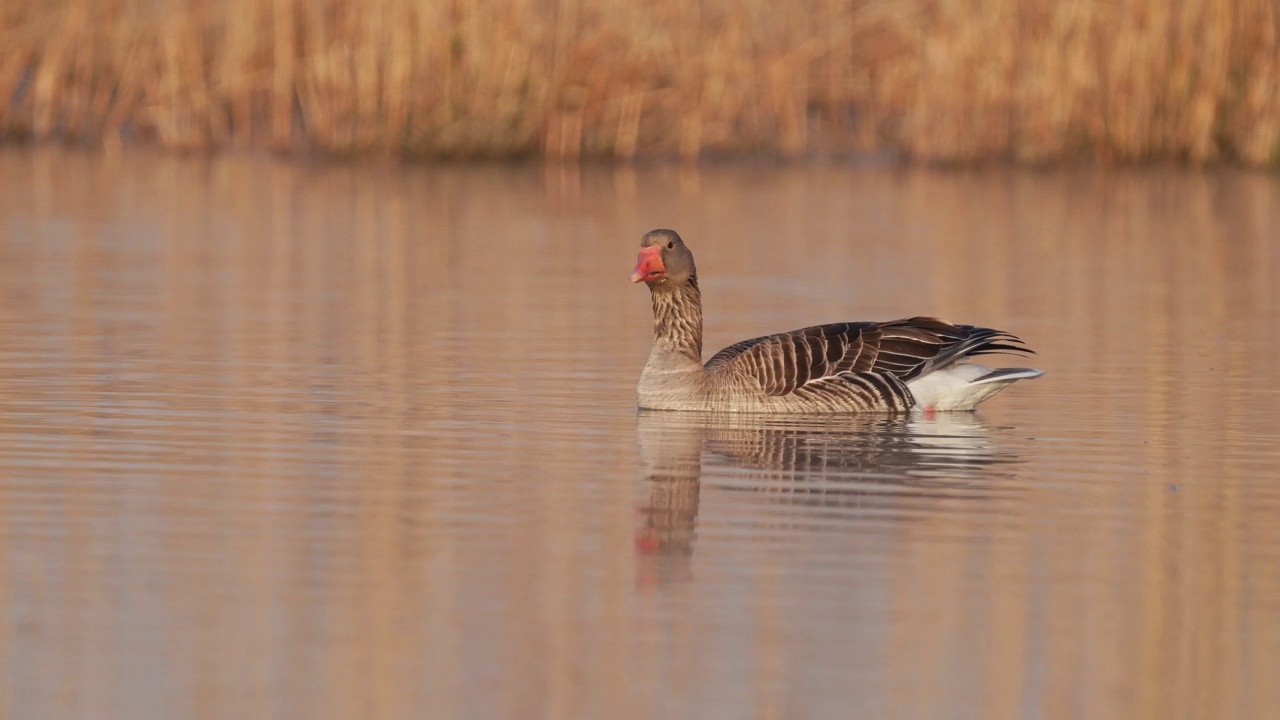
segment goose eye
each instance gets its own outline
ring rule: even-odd
[[[674,241],[670,241],[666,244],[668,249],[673,249],[674,245]]]

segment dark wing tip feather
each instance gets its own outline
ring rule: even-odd
[[[875,364],[876,369],[892,373],[904,380],[909,380],[960,361],[967,357],[996,353],[1033,354],[1021,339],[1006,331],[973,325],[954,325],[933,317],[917,317],[882,324],[886,338],[882,346],[882,351]],[[904,367],[905,360],[911,367]]]
[[[1020,354],[1036,354],[1035,351],[1023,345],[1016,345],[1001,343],[990,343],[982,346],[965,354],[965,356],[972,356],[1003,353]]]

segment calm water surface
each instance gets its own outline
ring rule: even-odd
[[[1280,179],[1260,174],[1124,171],[946,173],[881,169],[660,169],[344,166],[7,149],[0,153],[0,710],[12,718],[609,718],[1276,718],[1280,708]],[[767,419],[636,412],[633,389],[651,342],[647,291],[627,283],[640,234],[660,225],[679,229],[699,257],[710,351],[747,337],[819,322],[927,314],[1014,330],[1038,350],[1045,378],[1017,385],[968,416]]]

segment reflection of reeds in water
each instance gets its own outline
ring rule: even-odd
[[[305,167],[246,158],[192,159],[12,151],[0,154],[3,263],[0,348],[5,356],[0,441],[0,567],[9,578],[0,645],[12,650],[13,717],[166,717],[233,706],[239,716],[346,717],[411,715],[427,706],[438,717],[669,717],[672,707],[711,708],[741,687],[778,716],[823,715],[804,700],[825,689],[937,718],[969,706],[977,717],[1018,717],[1032,708],[1069,708],[1081,717],[1249,717],[1280,704],[1273,659],[1280,644],[1280,527],[1273,438],[1280,414],[1265,392],[1278,386],[1276,180],[1260,173],[896,174],[880,171],[692,169]],[[732,429],[706,439],[673,431],[667,459],[694,438],[700,485],[670,461],[665,490],[634,480],[651,472],[648,437],[635,455],[634,381],[649,346],[649,306],[625,280],[642,207],[667,207],[725,240],[707,245],[708,265],[717,266],[718,345],[795,323],[769,306],[789,304],[800,321],[868,317],[919,305],[1026,328],[1052,375],[983,409],[991,434],[951,453],[955,493],[943,498],[931,466],[916,467],[921,497],[881,497],[870,473],[834,472],[844,496],[764,492],[819,482],[736,463]],[[637,504],[679,533],[697,532],[692,554],[634,557]],[[634,574],[652,569],[663,580],[696,569],[695,581],[634,598]],[[839,499],[926,511],[874,515],[816,504]],[[774,277],[802,279],[811,295],[753,282],[764,256]],[[546,291],[548,274],[569,262],[571,296]],[[874,207],[890,229],[849,242]],[[1026,465],[966,465],[968,454],[1024,458]],[[1039,428],[1035,443],[995,427],[995,420]],[[888,445],[906,475],[914,449]],[[1018,475],[992,489],[980,476],[1012,470]],[[829,614],[809,612],[816,595],[833,597]],[[589,343],[548,341],[588,329]],[[852,423],[851,446],[874,429]],[[964,432],[915,433],[916,443]],[[587,236],[571,254],[547,251]]]
[[[632,3],[621,0],[421,3],[408,0],[309,3],[296,0],[233,0],[219,4],[179,3],[162,10],[147,2],[15,1],[0,9],[0,133],[105,140],[151,136],[167,147],[259,146],[439,156],[682,156],[761,151],[792,155],[893,149],[919,158],[948,161],[1012,157],[1033,162],[1080,154],[1117,159],[1181,157],[1200,162],[1231,155],[1256,165],[1274,160],[1280,135],[1280,37],[1276,5],[1251,1],[1034,2],[942,2],[938,0],[771,3],[762,0]]]

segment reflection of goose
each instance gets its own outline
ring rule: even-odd
[[[944,414],[929,418],[917,416],[777,415],[643,411],[638,415],[638,438],[650,495],[642,511],[645,520],[636,545],[648,555],[682,556],[692,553],[702,483],[713,475],[715,484],[726,489],[760,491],[772,502],[815,506],[903,503],[903,498],[956,497],[982,497],[990,491],[1001,467],[1017,462],[1016,456],[996,449],[985,427],[973,414]]]
[[[912,409],[969,410],[1018,379],[1039,377],[1043,371],[1027,368],[993,369],[968,362],[975,356],[996,353],[1027,353],[1020,340],[1007,332],[921,317],[885,322],[854,322],[817,326],[744,341],[728,347],[702,364],[702,308],[693,255],[673,230],[655,230],[645,235],[631,282],[645,281],[651,291],[655,323],[655,344],[639,382],[639,406],[652,409],[789,413],[896,411]]]

